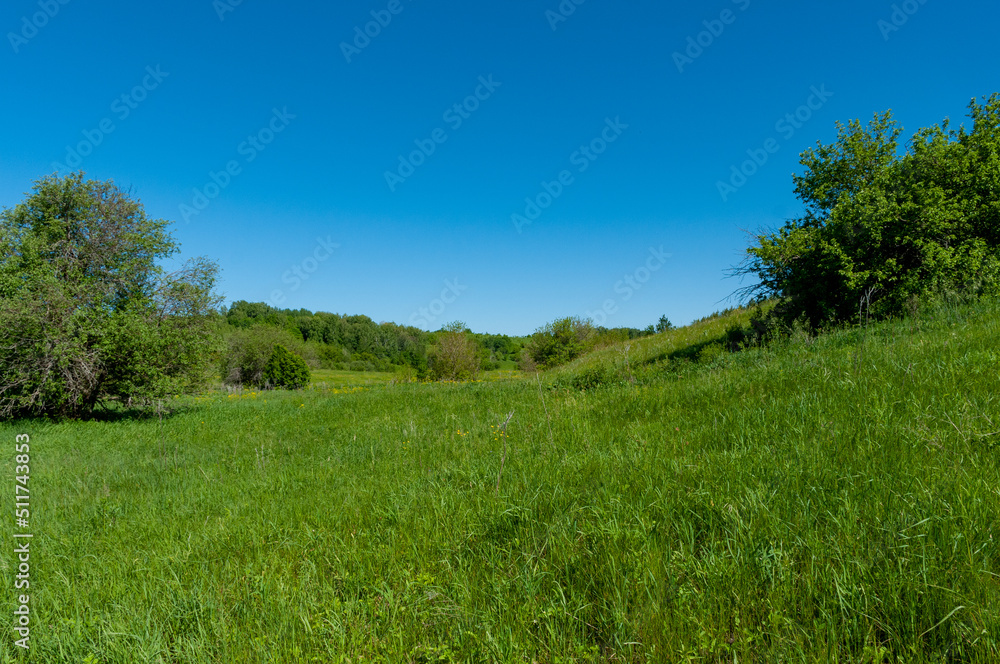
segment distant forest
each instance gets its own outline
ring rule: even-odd
[[[305,310],[277,309],[267,304],[238,301],[221,311],[229,329],[225,331],[232,357],[239,346],[264,340],[282,343],[305,360],[312,368],[363,371],[391,371],[408,367],[422,376],[428,372],[442,335],[452,333],[458,329],[474,341],[479,365],[481,370],[514,369],[523,364],[532,336],[523,337],[473,332],[458,322],[434,332],[387,322],[377,323],[366,315],[345,315]],[[591,346],[632,339],[654,334],[662,324],[651,325],[644,329],[595,327],[588,330]]]

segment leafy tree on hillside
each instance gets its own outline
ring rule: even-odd
[[[901,131],[889,112],[875,116],[866,128],[856,120],[846,126],[839,124],[837,141],[803,152],[801,162],[806,172],[795,177],[795,193],[805,205],[805,215],[787,222],[779,231],[756,234],[745,262],[735,273],[755,276],[760,283],[743,290],[745,295],[778,298],[777,314],[787,322],[801,317],[815,327],[854,319],[862,305],[876,317],[904,312],[909,303],[949,290],[983,294],[1000,292],[1000,96],[995,94],[982,103],[970,103],[971,129],[952,129],[948,122],[916,132],[903,155],[898,155],[898,138]]]
[[[50,177],[37,181],[33,191],[23,203],[0,213],[0,416],[49,415],[77,417],[87,415],[100,405],[116,402],[134,406],[146,405],[168,393],[189,389],[201,383],[205,377],[218,301],[213,292],[218,266],[204,258],[189,261],[178,271],[168,275],[156,262],[174,255],[179,249],[167,231],[168,221],[149,219],[140,203],[112,182],[85,180],[81,172],[64,178]]]
[[[671,322],[666,315],[662,315],[657,323],[655,327],[655,333],[662,333],[674,329],[674,326]]]
[[[530,338],[526,347],[527,352],[533,362],[541,368],[550,368],[568,362],[580,356],[590,348],[597,333],[590,322],[574,317],[566,317],[552,322],[536,331]]]

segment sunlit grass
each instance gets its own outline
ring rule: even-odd
[[[12,451],[15,432],[32,434],[32,662],[437,662],[1000,662],[1000,563],[995,531],[1000,507],[1000,307],[943,308],[931,318],[795,339],[767,348],[688,361],[675,351],[717,339],[733,320],[721,319],[631,343],[626,370],[623,348],[609,348],[544,377],[460,384],[391,384],[392,375],[314,372],[312,389],[301,392],[221,393],[176,400],[175,413],[163,418],[58,424],[31,422],[0,427]],[[559,387],[597,366],[606,369],[600,385],[584,391]],[[508,458],[496,493],[503,444],[494,431],[511,410]],[[13,588],[13,553],[2,555],[4,587]],[[25,661],[7,639],[2,647],[4,661]],[[12,452],[2,467],[13,482]]]

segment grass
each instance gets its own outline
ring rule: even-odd
[[[366,386],[389,383],[395,375],[387,372],[364,372],[332,370],[312,369],[310,386],[321,389],[348,386]]]
[[[69,423],[25,422],[0,426],[0,438],[11,446],[3,467],[12,485],[14,434],[31,434],[32,662],[785,662],[1000,662],[1000,561],[995,532],[1000,508],[1000,306],[984,304],[942,309],[924,318],[793,340],[739,353],[705,352],[743,312],[631,343],[629,350],[608,348],[541,378],[492,380],[469,384],[346,384],[344,376],[325,377],[326,387],[298,393],[214,394],[179,401],[169,418]],[[510,411],[508,453],[497,492],[503,444],[496,429]],[[13,552],[1,556],[4,588],[13,588]],[[28,661],[6,638],[1,661]]]

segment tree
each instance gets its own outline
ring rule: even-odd
[[[293,353],[301,357],[301,353],[305,344],[291,332],[282,327],[266,325],[257,325],[247,329],[231,329],[225,335],[225,350],[221,357],[220,366],[220,377],[225,384],[241,387],[245,386],[263,388],[268,382],[265,374],[268,364],[278,346],[293,349]]]
[[[662,315],[657,323],[655,327],[655,332],[660,333],[674,329],[674,327],[666,315]]]
[[[543,368],[550,368],[571,361],[590,349],[597,333],[590,322],[574,317],[566,317],[552,322],[536,331],[530,338],[526,347],[528,354],[535,364]]]
[[[437,348],[429,357],[429,367],[432,377],[438,380],[467,380],[476,378],[480,369],[479,347],[472,335],[461,322],[455,322],[446,326],[437,336]]]
[[[735,273],[754,276],[759,282],[743,291],[744,295],[778,299],[777,315],[787,322],[801,317],[815,327],[852,320],[861,305],[874,316],[898,315],[911,302],[950,290],[981,294],[1000,292],[1000,210],[996,192],[1000,190],[1000,96],[994,95],[982,103],[971,102],[972,131],[952,129],[948,122],[917,131],[904,154],[898,154],[899,128],[889,112],[876,115],[866,128],[857,121],[838,126],[837,141],[803,152],[801,160],[806,172],[795,177],[795,192],[807,209],[802,217],[788,221],[778,232],[756,233],[745,262]]]
[[[167,232],[168,221],[148,218],[140,202],[111,182],[85,180],[81,172],[64,178],[50,177],[39,180],[25,202],[0,213],[0,417],[44,415],[79,417],[113,401],[128,406],[146,406],[159,397],[195,387],[205,381],[219,301],[213,292],[217,271],[216,264],[204,258],[191,260],[175,273],[167,274],[157,262],[177,254],[178,246]]]
[[[310,373],[306,362],[300,357],[291,353],[281,344],[275,346],[263,372],[264,385],[273,389],[282,388],[292,390],[302,389],[309,383]]]

